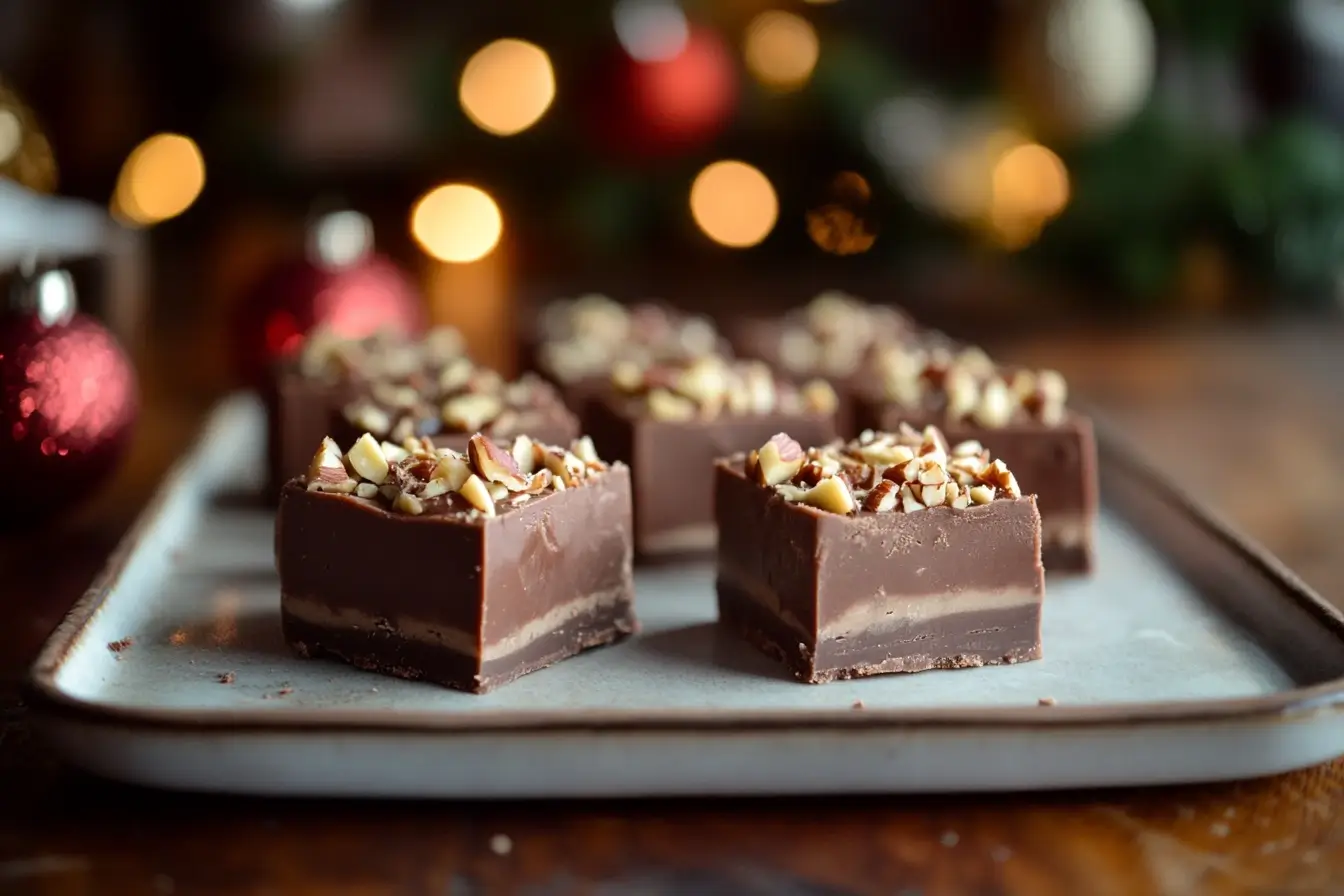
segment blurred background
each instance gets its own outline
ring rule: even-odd
[[[997,345],[1014,337],[1193,323],[1211,334],[1219,320],[1336,317],[1344,280],[1344,5],[1328,0],[939,0],[622,0],[467,4],[429,0],[139,0],[0,0],[0,175],[25,191],[0,190],[0,268],[20,262],[15,242],[40,230],[74,274],[80,308],[128,353],[145,403],[203,402],[257,376],[319,318],[344,315],[346,325],[419,314],[461,327],[481,360],[508,370],[516,363],[516,332],[546,299],[602,290],[624,300],[659,298],[715,312],[784,310],[829,287],[908,306],[931,325]],[[1188,341],[1165,362],[1160,336],[1150,334],[1125,377],[1161,388],[1177,369],[1200,382]],[[1086,388],[1098,349],[1071,336],[1018,356],[1059,365]],[[1339,352],[1309,324],[1294,357],[1328,357]],[[146,415],[138,438],[181,444],[154,430],[177,417]],[[63,200],[63,218],[27,191]],[[80,230],[96,212],[118,224]],[[323,311],[316,295],[343,294]]]
[[[1328,0],[945,0],[935,3],[894,0],[622,0],[472,4],[407,0],[212,0],[193,3],[0,0],[0,172],[36,189],[95,201],[138,232],[121,288],[143,294],[131,299],[82,290],[123,327],[195,333],[188,376],[214,388],[229,378],[221,328],[267,267],[302,250],[319,215],[346,207],[368,216],[376,246],[426,292],[433,317],[476,321],[467,305],[495,303],[497,314],[517,317],[520,298],[609,288],[633,299],[674,292],[681,301],[797,304],[819,285],[848,285],[870,299],[924,302],[933,282],[954,297],[931,303],[933,315],[971,303],[1000,304],[1025,282],[1040,291],[999,317],[1018,323],[1076,313],[1203,312],[1336,305],[1344,256],[1344,7]],[[486,345],[486,359],[508,365],[504,343]]]

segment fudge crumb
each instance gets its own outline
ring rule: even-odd
[[[133,638],[129,637],[125,637],[118,640],[111,641],[107,644],[107,648],[115,654],[120,654],[132,646],[134,642]]]
[[[1230,831],[1230,827],[1226,823],[1220,822],[1216,822],[1210,826],[1209,830],[1212,835],[1216,837],[1226,837]]]
[[[953,831],[948,831],[943,833],[940,839],[942,845],[949,848],[954,847],[959,843],[959,835]]]
[[[292,693],[292,688],[286,687],[277,690],[276,696],[281,697],[287,696]]]
[[[500,833],[494,835],[490,838],[489,845],[492,852],[499,856],[505,856],[512,852],[513,842],[509,836],[505,834]]]
[[[218,682],[222,684],[233,684],[235,681],[235,673],[231,671],[219,673],[216,677]]]
[[[1057,703],[1056,699],[1052,696],[1046,696],[1038,699],[1038,705],[1044,707],[1055,706]]]
[[[854,701],[851,708],[855,710],[861,710],[865,709],[865,704],[863,700],[859,699]]]

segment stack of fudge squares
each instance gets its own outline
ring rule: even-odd
[[[1091,423],[1068,408],[1066,383],[1058,373],[1000,365],[977,348],[921,327],[902,311],[828,291],[798,311],[724,327],[657,302],[626,306],[597,295],[550,304],[522,341],[532,371],[512,381],[474,363],[457,332],[443,327],[415,337],[381,334],[353,341],[318,331],[276,372],[270,407],[270,477],[279,500],[276,537],[285,636],[299,655],[332,657],[360,668],[481,693],[586,650],[636,633],[635,571],[639,564],[692,562],[715,556],[719,621],[806,682],[1027,661],[1041,656],[1040,622],[1046,572],[1084,574],[1092,568],[1097,489]]]

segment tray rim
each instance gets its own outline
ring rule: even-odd
[[[105,727],[162,733],[294,734],[459,734],[640,733],[737,733],[847,729],[902,731],[914,729],[1067,731],[1215,723],[1279,723],[1299,720],[1344,706],[1344,677],[1252,697],[1040,707],[867,708],[861,711],[846,707],[787,710],[697,710],[693,708],[589,711],[578,717],[571,711],[505,709],[467,713],[400,710],[393,715],[377,709],[321,711],[279,708],[189,710],[105,703],[70,695],[56,681],[92,621],[111,597],[131,560],[175,493],[199,466],[216,430],[257,402],[252,394],[238,391],[217,401],[187,450],[173,464],[95,578],[46,641],[21,684],[23,699],[37,714]],[[1100,462],[1126,467],[1130,475],[1275,584],[1293,602],[1344,643],[1344,613],[1326,601],[1275,556],[1219,516],[1147,460],[1130,440],[1094,410],[1074,401],[1075,410],[1092,418]]]

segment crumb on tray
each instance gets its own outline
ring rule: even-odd
[[[1056,698],[1052,696],[1039,697],[1038,705],[1043,707],[1054,706],[1057,704]]]
[[[217,681],[222,684],[233,684],[235,680],[235,673],[231,671],[228,671],[217,674]]]
[[[132,646],[134,642],[133,638],[129,637],[125,637],[118,640],[111,641],[107,645],[108,649],[115,654],[120,654]]]

